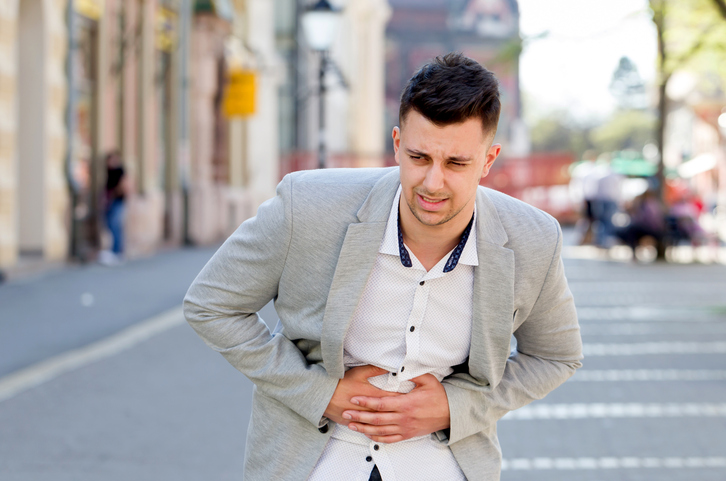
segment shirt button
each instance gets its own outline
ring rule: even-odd
[[[371,462],[373,458],[370,456],[368,456],[365,458],[367,462]]]
[[[377,451],[378,449],[379,451],[379,445],[377,444],[376,443],[373,447],[373,449]]]
[[[425,284],[425,281],[420,281],[419,285],[422,286]]]
[[[319,431],[320,432],[324,434],[328,432],[329,426],[328,428],[328,424],[326,424],[318,429]]]
[[[415,330],[415,326],[411,326],[410,328],[410,332],[414,332]]]

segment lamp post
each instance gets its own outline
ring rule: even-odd
[[[307,43],[311,49],[317,51],[320,55],[318,101],[319,99],[319,122],[318,145],[318,168],[325,168],[326,154],[325,109],[325,97],[326,93],[325,76],[329,60],[329,50],[333,42],[339,21],[339,11],[333,8],[327,0],[319,0],[314,5],[310,6],[302,16],[301,21]]]

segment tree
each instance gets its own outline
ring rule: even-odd
[[[723,79],[724,69],[724,53],[726,49],[726,23],[716,14],[715,9],[726,19],[726,7],[723,0],[694,0],[687,2],[679,2],[675,0],[649,0],[657,33],[658,55],[657,59],[658,83],[658,118],[656,132],[656,142],[660,154],[657,173],[659,198],[664,199],[664,172],[663,151],[668,109],[668,101],[666,89],[669,80],[677,69],[704,70],[720,70]],[[658,248],[658,259],[665,259],[665,249],[661,242]]]
[[[619,108],[624,109],[643,109],[647,107],[647,103],[645,83],[639,73],[635,64],[627,57],[625,56],[620,59],[618,67],[614,73],[609,87],[610,91],[618,103]]]
[[[567,113],[559,112],[553,112],[548,115],[537,120],[531,129],[530,134],[533,151],[542,152],[567,151],[572,152],[576,158],[580,158],[585,151],[592,148],[592,144],[589,137],[590,128],[567,120]]]
[[[657,59],[658,119],[656,131],[656,143],[660,152],[657,176],[659,197],[663,199],[664,172],[663,155],[664,135],[666,126],[668,109],[668,99],[666,93],[667,84],[673,73],[678,69],[688,68],[697,70],[712,69],[724,69],[723,53],[726,49],[726,24],[716,14],[715,9],[726,19],[726,5],[723,0],[695,0],[688,2],[680,2],[673,0],[649,0],[657,33],[658,55]],[[713,62],[714,55],[721,58],[720,62]]]
[[[654,128],[656,124],[656,118],[652,113],[640,110],[623,110],[615,112],[611,118],[604,124],[592,130],[590,137],[594,148],[600,152],[609,152],[629,149],[641,151],[645,145],[653,140]]]
[[[716,7],[721,16],[726,20],[726,0],[713,0]]]

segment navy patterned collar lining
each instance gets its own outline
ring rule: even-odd
[[[445,273],[452,271],[457,265],[470,234],[474,219],[475,214],[473,214],[471,219],[467,226],[463,232],[459,242],[448,259],[443,271]],[[412,262],[408,252],[404,245],[400,220],[400,210],[398,216],[398,239],[400,259],[403,266],[408,268],[412,267]]]

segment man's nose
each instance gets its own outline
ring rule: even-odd
[[[443,167],[440,163],[432,162],[429,167],[425,177],[423,185],[426,190],[430,193],[434,193],[439,192],[443,188],[444,182],[444,176]]]

